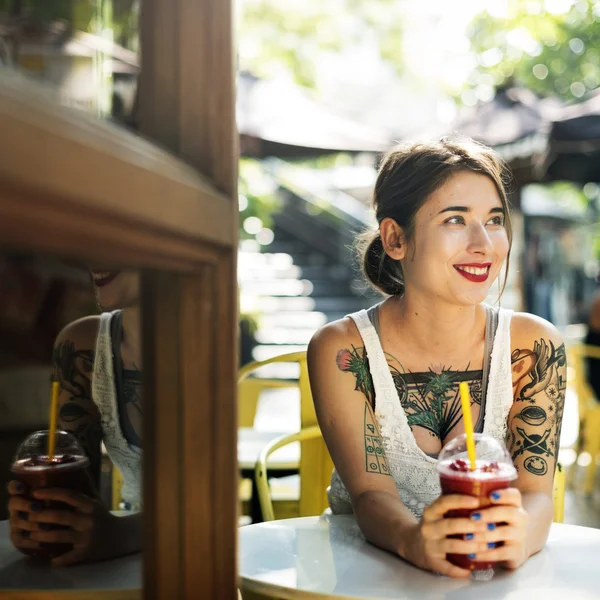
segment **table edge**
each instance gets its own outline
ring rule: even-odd
[[[142,600],[142,590],[133,588],[125,588],[117,590],[112,590],[58,589],[33,589],[29,590],[5,589],[0,588],[0,592],[2,592],[2,598],[8,600],[116,600]]]
[[[267,583],[239,575],[239,587],[243,598],[244,592],[257,593],[269,598],[281,600],[365,600],[365,598],[337,594],[333,595],[320,593],[307,590],[301,590],[284,587],[278,584]],[[373,597],[369,600],[378,600],[378,597]]]

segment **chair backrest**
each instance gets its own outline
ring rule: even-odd
[[[238,427],[253,427],[259,399],[262,392],[269,389],[299,389],[298,382],[293,382],[275,379],[246,377],[244,380],[240,381],[238,388]]]
[[[577,395],[578,401],[579,416],[581,420],[589,408],[596,405],[596,400],[594,392],[586,378],[586,371],[584,361],[585,357],[591,357],[600,359],[600,347],[581,344],[576,344],[568,348],[568,359],[570,370],[574,377],[573,384],[574,390]]]
[[[300,491],[299,512],[300,516],[307,516],[319,514],[328,507],[326,492],[333,468],[333,464],[322,436],[302,441],[299,470],[300,476]],[[300,429],[318,425],[309,382],[306,352],[302,351],[278,356],[262,361],[257,361],[244,366],[239,372],[238,381],[240,385],[247,380],[249,375],[267,365],[277,363],[296,363],[299,367],[299,374],[297,384],[300,391]],[[288,382],[280,381],[281,384],[294,385]],[[256,382],[263,381],[259,378],[255,378]]]

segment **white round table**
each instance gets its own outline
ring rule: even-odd
[[[14,593],[35,590],[45,590],[51,598],[61,598],[66,591],[77,597],[85,591],[87,597],[93,597],[93,592],[103,592],[102,598],[116,598],[120,600],[141,599],[142,579],[142,553],[120,558],[91,564],[66,567],[55,567],[26,557],[14,548],[9,537],[8,521],[0,521],[0,597],[12,591]],[[18,597],[25,598],[25,594]]]
[[[426,600],[600,600],[600,530],[553,523],[547,546],[518,570],[511,572],[503,570],[481,572],[466,580],[452,579],[418,569],[394,555],[379,549],[368,543],[360,531],[353,516],[328,516],[274,521],[239,528],[239,572],[242,591],[279,599],[328,599],[332,598]]]

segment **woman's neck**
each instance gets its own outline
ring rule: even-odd
[[[479,342],[479,333],[483,338],[482,319],[482,309],[479,305],[463,306],[452,305],[444,301],[421,297],[416,294],[405,294],[402,298],[396,299],[394,309],[394,320],[398,319],[402,333],[402,337],[410,342],[412,346],[435,354],[437,350],[443,353],[458,349],[462,343],[470,346]]]
[[[122,351],[134,364],[140,371],[142,368],[141,336],[140,319],[140,309],[139,305],[134,305],[123,310],[123,328]]]

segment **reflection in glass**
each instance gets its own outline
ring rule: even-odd
[[[141,513],[142,385],[139,321],[139,272],[117,268],[107,265],[86,265],[54,259],[12,254],[0,255],[0,497],[0,572],[7,576],[0,583],[0,591],[11,580],[16,588],[31,584],[29,567],[15,568],[26,560],[20,553],[68,566],[133,555],[123,563],[131,577],[128,587],[140,588]],[[59,442],[54,458],[63,460],[48,465],[45,432],[28,438],[33,431],[47,429],[51,376],[61,384],[58,399],[58,427],[78,440],[68,452]],[[19,453],[17,462],[13,464],[19,445],[24,450],[34,446],[36,455]],[[73,480],[66,483],[65,474]],[[32,443],[22,444],[27,437]]]
[[[139,65],[139,0],[0,0],[0,66],[16,69],[29,77],[49,83],[56,87],[63,102],[71,106],[81,108],[102,118],[111,117],[124,124],[132,124]]]

